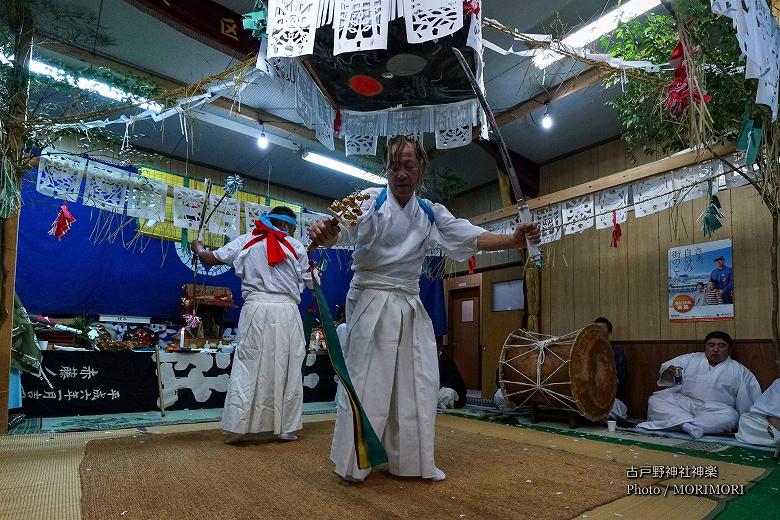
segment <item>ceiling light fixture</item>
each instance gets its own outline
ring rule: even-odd
[[[545,113],[541,123],[543,128],[546,129],[550,129],[553,125],[553,121],[549,114],[549,102],[545,102]]]
[[[560,41],[561,45],[577,48],[582,48],[596,41],[602,36],[611,32],[617,28],[619,22],[631,20],[647,12],[661,4],[661,0],[630,0],[592,22],[574,32]],[[564,58],[566,56],[551,50],[544,50],[533,57],[533,62],[539,69],[543,69]]]
[[[387,179],[371,173],[350,164],[339,161],[317,153],[306,150],[301,155],[304,160],[358,178],[368,181],[372,183],[382,185],[387,184]]]
[[[268,139],[265,134],[263,130],[261,132],[257,139],[257,143],[258,147],[262,149],[266,149],[268,147],[269,143]]]

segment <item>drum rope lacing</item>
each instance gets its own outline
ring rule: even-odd
[[[501,378],[499,382],[504,398],[525,395],[523,400],[516,408],[522,407],[538,392],[542,393],[551,406],[562,406],[576,411],[576,402],[574,398],[556,391],[550,387],[554,386],[571,385],[571,380],[557,383],[547,383],[556,373],[565,367],[567,368],[571,360],[563,358],[548,347],[553,344],[562,345],[569,345],[573,344],[580,330],[558,337],[521,330],[517,330],[510,335],[505,346],[511,348],[524,348],[528,350],[509,358],[503,353],[501,363],[506,367],[511,368],[514,373],[522,377],[524,381],[511,381]],[[536,353],[536,377],[532,379],[515,368],[510,362]],[[541,367],[544,363],[547,355],[552,355],[562,363],[546,377],[542,381],[541,372]],[[506,382],[529,388],[514,392],[507,392],[504,386]],[[509,344],[510,339],[520,340],[518,344]]]

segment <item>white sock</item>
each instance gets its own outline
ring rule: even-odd
[[[343,476],[339,475],[342,480],[344,480],[348,482],[357,483],[363,482],[363,479],[356,478],[349,475],[345,475]]]
[[[277,435],[277,439],[284,441],[293,441],[298,439],[297,435],[296,435],[292,433],[282,433]]]
[[[691,423],[685,423],[681,425],[681,429],[695,439],[701,439],[704,433],[702,428]]]
[[[436,467],[434,472],[434,476],[430,479],[435,482],[442,481],[446,479],[446,474],[440,469]]]

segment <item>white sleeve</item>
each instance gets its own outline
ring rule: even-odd
[[[220,261],[224,263],[232,266],[241,251],[247,242],[247,234],[240,236],[214,251],[213,252],[214,256]]]
[[[743,368],[743,372],[736,398],[736,406],[737,412],[741,414],[749,411],[753,405],[761,396],[761,391],[760,386],[755,376],[747,367]]]
[[[666,387],[673,386],[675,380],[671,379],[663,379],[663,373],[669,366],[673,365],[686,369],[689,363],[691,356],[697,353],[690,353],[688,354],[680,355],[662,364],[659,371],[659,378],[656,384],[661,387]]]
[[[299,275],[305,286],[311,290],[313,290],[313,285],[312,274],[309,270],[309,259],[308,255],[306,251],[302,252],[298,251],[298,261]]]
[[[432,246],[439,245],[448,256],[457,261],[464,261],[478,252],[477,243],[477,238],[487,231],[482,228],[471,224],[468,220],[455,218],[447,208],[440,204],[431,204],[436,219],[431,234]]]

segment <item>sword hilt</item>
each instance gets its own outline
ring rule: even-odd
[[[526,243],[528,255],[536,268],[541,269],[544,265],[544,261],[542,253],[538,244],[533,244],[527,236],[526,239]],[[531,223],[532,219],[530,211],[527,205],[524,205],[519,208],[518,215],[518,223]]]

